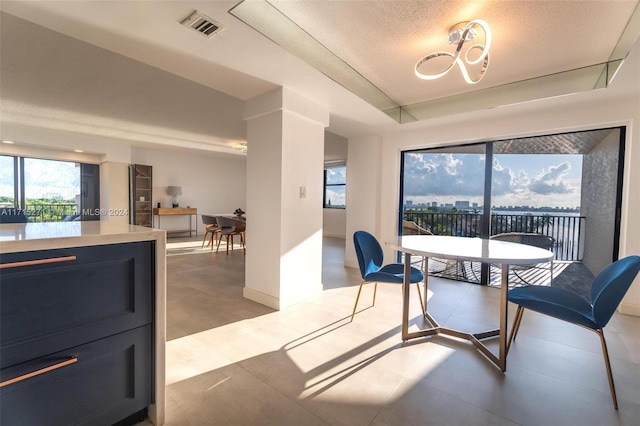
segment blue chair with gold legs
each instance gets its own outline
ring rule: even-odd
[[[614,407],[618,408],[617,400],[610,362],[603,330],[607,324],[640,270],[640,256],[633,255],[621,259],[608,266],[595,277],[590,288],[590,296],[588,300],[573,292],[562,288],[545,286],[531,286],[515,288],[509,291],[508,300],[518,305],[514,323],[508,343],[507,350],[517,335],[525,308],[578,325],[595,332],[600,338],[606,368]]]
[[[354,233],[353,239],[361,274],[363,280],[360,285],[351,318],[353,320],[362,288],[365,283],[374,283],[373,304],[374,306],[378,282],[384,283],[403,284],[404,274],[404,265],[400,263],[396,263],[383,265],[384,257],[382,248],[376,238],[371,234],[365,231],[358,231]],[[416,283],[423,314],[426,315],[419,283],[424,280],[424,276],[422,272],[416,268],[411,267],[411,283]]]

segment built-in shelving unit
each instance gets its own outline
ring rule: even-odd
[[[152,166],[136,164],[130,165],[130,224],[149,227],[153,227],[152,202]]]

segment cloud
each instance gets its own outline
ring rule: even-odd
[[[525,193],[530,182],[530,180],[526,172],[522,170],[515,172],[508,168],[504,168],[498,160],[494,159],[492,175],[492,195],[497,196],[509,194],[520,194]]]
[[[547,170],[540,173],[534,178],[528,188],[532,192],[536,194],[546,195],[551,194],[566,194],[573,193],[574,189],[569,184],[563,180],[571,169],[570,163],[565,161],[556,166],[550,166]]]
[[[470,154],[415,154],[411,153],[406,155],[404,166],[405,177],[404,184],[404,196],[464,196],[468,197],[481,196],[484,190],[484,179],[485,159],[484,155]],[[492,195],[497,197],[502,196],[511,196],[523,198],[539,195],[562,194],[576,193],[575,189],[567,182],[567,176],[572,167],[568,161],[544,169],[531,179],[525,170],[513,170],[502,165],[498,159],[494,159],[492,175]]]
[[[484,182],[484,156],[462,154],[458,155],[448,154],[409,154],[405,157],[404,170],[405,174],[404,189],[405,196],[432,195],[445,195],[477,196],[483,194]]]
[[[346,183],[346,167],[332,167],[326,169],[327,173],[327,184],[342,183]]]

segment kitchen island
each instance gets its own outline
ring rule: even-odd
[[[166,281],[166,231],[105,221],[48,223],[0,224],[0,424],[112,424],[126,419],[133,423],[146,415],[156,426],[164,423],[165,401]]]

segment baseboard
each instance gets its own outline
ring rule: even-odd
[[[343,234],[337,234],[327,233],[323,233],[323,237],[329,237],[333,238],[346,239],[346,236]]]
[[[323,289],[322,283],[311,287],[306,291],[295,294],[285,298],[280,298],[246,287],[243,288],[243,297],[277,310],[281,310],[294,305],[317,295],[322,293]]]
[[[356,259],[356,261],[345,260],[344,266],[352,268],[359,269],[359,266]]]
[[[243,297],[256,302],[272,308],[272,309],[280,310],[280,302],[279,298],[258,291],[245,286],[243,289]]]
[[[633,316],[637,316],[640,317],[640,305],[622,302],[619,306],[619,311],[624,314]]]

